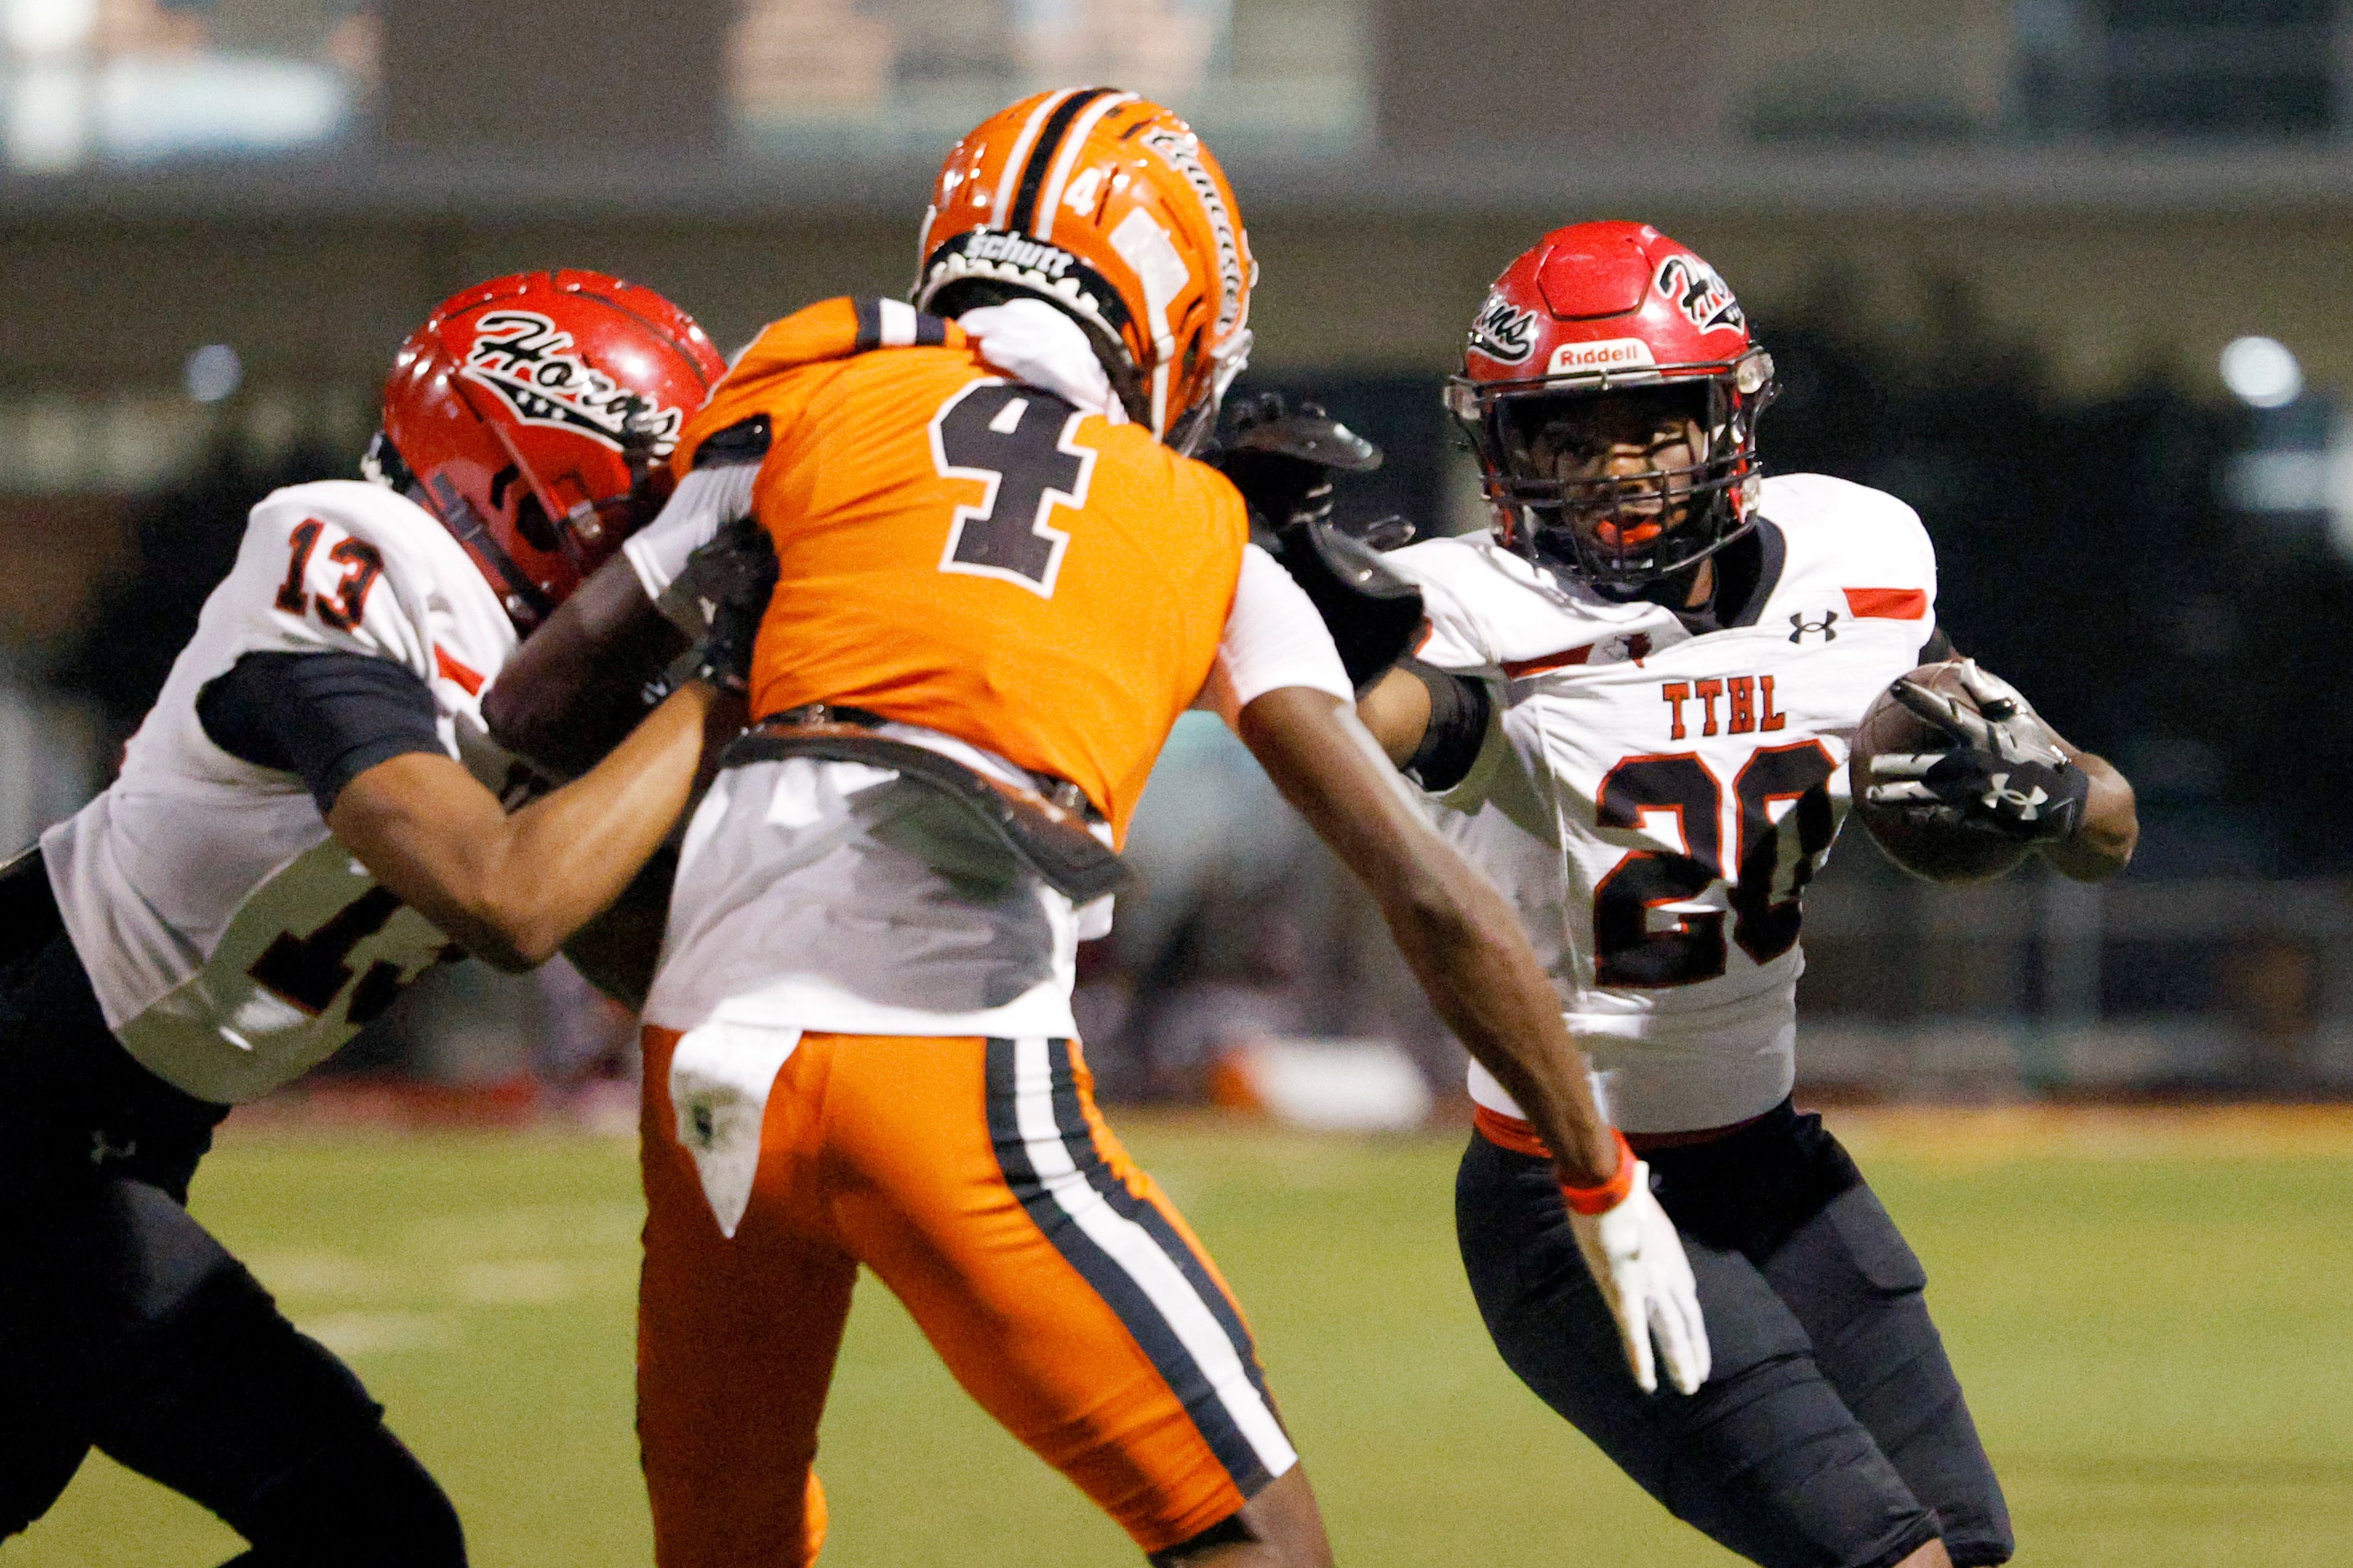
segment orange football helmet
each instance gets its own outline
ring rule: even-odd
[[[1017,292],[1039,296],[1069,311],[1089,331],[1129,415],[1178,451],[1194,451],[1213,429],[1220,399],[1250,353],[1248,306],[1257,270],[1231,189],[1212,153],[1175,112],[1126,91],[1093,87],[1059,89],[1024,100],[982,123],[955,144],[943,165],[923,227],[913,303],[944,316]]]

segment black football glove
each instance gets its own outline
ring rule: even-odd
[[[690,556],[683,570],[656,603],[660,613],[689,637],[691,646],[664,676],[667,689],[698,677],[727,690],[744,691],[750,677],[754,639],[776,581],[778,569],[771,539],[756,521],[746,517],[729,523]]]
[[[1235,436],[1207,459],[1233,483],[1255,514],[1268,528],[1324,521],[1331,510],[1335,473],[1367,473],[1383,462],[1380,449],[1340,423],[1314,402],[1303,402],[1293,412],[1280,395],[1271,393],[1235,405]]]
[[[1977,705],[1974,710],[1905,677],[1894,683],[1891,692],[1905,708],[1954,742],[1947,751],[1883,754],[1871,759],[1871,777],[1893,781],[1868,785],[1865,797],[1874,805],[1899,806],[1924,822],[1970,828],[2024,842],[2051,842],[2071,837],[2083,818],[2091,785],[2086,773],[2068,761],[2054,734],[2014,686],[1979,668],[1973,660],[1963,660],[1958,679]]]

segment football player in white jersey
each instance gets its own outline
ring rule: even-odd
[[[1822,475],[1761,476],[1755,422],[1774,391],[1773,370],[1730,289],[1705,261],[1650,226],[1589,222],[1551,233],[1501,276],[1476,319],[1448,402],[1475,446],[1497,521],[1494,534],[1433,540],[1385,557],[1423,594],[1429,629],[1416,654],[1369,690],[1361,711],[1391,756],[1430,793],[1441,829],[1514,900],[1593,1065],[1597,1090],[1682,1233],[1698,1280],[1714,1367],[1694,1399],[1646,1397],[1624,1373],[1609,1313],[1574,1247],[1540,1140],[1491,1075],[1472,1068],[1477,1128],[1459,1173],[1457,1224],[1466,1268],[1492,1335],[1513,1370],[1673,1512],[1751,1560],[1781,1568],[1997,1563],[2013,1550],[2004,1500],[1924,1303],[1921,1266],[1836,1140],[1791,1107],[1801,896],[1848,806],[1848,743],[1867,705],[1917,664],[1951,655],[1935,619],[1935,551],[1913,510],[1888,495]],[[1965,743],[1873,789],[1889,802],[2034,842],[2068,876],[2102,878],[2122,868],[2136,837],[2131,790],[2106,763],[2060,742],[2012,690],[1973,670],[1977,689],[2017,702],[2011,735],[2049,746],[2040,811],[1989,783],[2001,758]]]
[[[254,508],[240,550],[107,791],[0,872],[0,1537],[19,1532],[54,1503],[91,1447],[207,1506],[252,1542],[238,1563],[445,1568],[465,1561],[457,1516],[349,1370],[280,1315],[266,1289],[185,1212],[188,1184],[221,1119],[324,1059],[429,966],[467,952],[518,971],[540,963],[620,892],[681,813],[723,697],[709,680],[689,679],[593,773],[508,814],[512,759],[488,742],[480,699],[525,633],[656,510],[677,430],[725,368],[702,330],[659,294],[591,272],[501,278],[447,300],[403,347],[388,382],[368,482],[324,480],[276,490]]]

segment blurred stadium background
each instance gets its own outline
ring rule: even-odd
[[[1890,1203],[1914,1225],[1963,1343],[2005,1384],[1996,1456],[2071,1453],[2020,1500],[2113,1523],[2183,1481],[2189,1447],[2044,1438],[2039,1393],[2055,1307],[2006,1296],[2002,1194],[2061,1203],[2055,1182],[2139,1171],[2142,1197],[2089,1210],[2111,1265],[2160,1292],[2147,1258],[2243,1243],[2256,1204],[2168,1207],[2167,1183],[2213,1180],[2206,1124],[2098,1110],[1972,1155],[1987,1106],[2315,1101],[2261,1123],[2280,1202],[2341,1222],[2353,1146],[2336,1102],[2353,1089],[2353,846],[2339,803],[2353,771],[2353,5],[2329,0],[1762,0],[1713,9],[1588,0],[690,0],[627,7],[540,0],[0,0],[0,848],[13,848],[100,788],[266,489],[353,468],[392,348],[436,299],[483,275],[557,263],[612,269],[670,293],[729,344],[810,299],[904,289],[926,181],[949,138],[1021,90],[1073,78],[1114,80],[1173,101],[1226,159],[1262,264],[1256,385],[1318,396],[1389,451],[1342,506],[1442,530],[1478,526],[1476,500],[1434,395],[1488,279],[1539,231],[1578,217],[1646,217],[1699,248],[1740,290],[1788,386],[1763,428],[1768,462],[1877,484],[1918,507],[1941,549],[1946,626],[2140,786],[2144,843],[2127,876],[2094,889],[2030,873],[1964,892],[1909,883],[1856,837],[1809,899],[1801,1091],[1818,1103],[1929,1105],[1854,1120],[1897,1164]],[[1236,1088],[1217,1064],[1269,1040],[1388,1042],[1416,1068],[1367,1118],[1454,1120],[1460,1062],[1356,900],[1215,723],[1187,720],[1147,797],[1134,845],[1149,887],[1085,960],[1081,1016],[1109,1099],[1182,1106]],[[512,982],[465,964],[426,988],[270,1117],[628,1123],[631,1026],[563,969]],[[491,1142],[372,1142],[355,1168],[307,1131],[241,1146],[232,1131],[224,1223],[260,1255],[305,1258],[335,1312],[331,1255],[363,1271],[374,1203],[445,1162],[476,1182],[450,1205],[520,1204],[541,1176]],[[1446,1264],[1441,1143],[1334,1144],[1188,1121],[1180,1110],[1144,1124],[1207,1191],[1294,1166],[1358,1172],[1414,1235],[1412,1268]],[[2168,1560],[2353,1561],[2353,1430],[2330,1404],[2235,1427],[2244,1481],[2302,1487],[2244,1510],[2332,1521],[2324,1546],[2280,1531]],[[1502,1376],[1442,1268],[1402,1299],[1443,1300],[1446,1367],[1416,1398],[1482,1401],[1545,1455],[1500,1507],[1615,1483]],[[602,1144],[549,1131],[553,1180],[586,1182],[613,1226],[595,1268],[627,1270],[627,1161]],[[382,1352],[560,1373],[562,1359],[381,1302],[429,1324]],[[1671,1562],[1694,1550],[1626,1497],[1609,1504],[1643,1543],[1569,1521],[1562,1560]],[[1224,1256],[1323,1231],[1239,1199],[1203,1224]],[[2353,1255],[2327,1223],[2283,1239],[2341,1312]],[[626,1396],[597,1394],[599,1483],[627,1489]],[[2222,1351],[2148,1396],[2180,1436],[2187,1391],[2244,1370]],[[1369,1409],[1356,1459],[1322,1460],[1323,1484],[1363,1493],[1384,1452]],[[1331,1298],[1268,1269],[1241,1282],[1271,1316]],[[1304,1308],[1281,1338],[1337,1364],[1342,1331]],[[467,1412],[453,1372],[441,1420],[495,1449],[494,1412]],[[562,1403],[513,1369],[510,1404],[543,1424]],[[1116,1546],[1059,1502],[1075,1552],[1112,1561]],[[872,1452],[884,1454],[886,1378],[860,1394]],[[97,1542],[135,1506],[77,1494]],[[625,1336],[626,1310],[597,1289],[596,1333]],[[2061,1331],[2081,1342],[2105,1309],[2076,1301]],[[2306,1373],[2347,1393],[2341,1349]],[[2121,1373],[2051,1384],[2091,1401]],[[65,1532],[27,1561],[79,1562]]]

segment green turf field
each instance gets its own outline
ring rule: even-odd
[[[1838,1120],[1929,1266],[1934,1304],[2014,1504],[2024,1563],[2346,1564],[2353,1547],[2353,1131],[2316,1115],[2221,1119],[1911,1115]],[[637,1201],[628,1144],[557,1132],[421,1135],[230,1132],[197,1183],[196,1210],[274,1286],[294,1318],[347,1354],[456,1497],[484,1568],[650,1563],[630,1429],[630,1339]],[[1345,1563],[1702,1564],[1733,1560],[1667,1518],[1513,1381],[1484,1342],[1453,1258],[1449,1218],[1454,1138],[1360,1143],[1212,1122],[1129,1118],[1129,1142],[1197,1224],[1244,1299]],[[819,1461],[835,1506],[830,1565],[1137,1563],[1124,1537],[964,1401],[888,1295],[868,1279],[850,1331]],[[95,1460],[53,1515],[0,1554],[12,1568],[204,1568],[234,1552],[235,1538],[182,1500]]]

